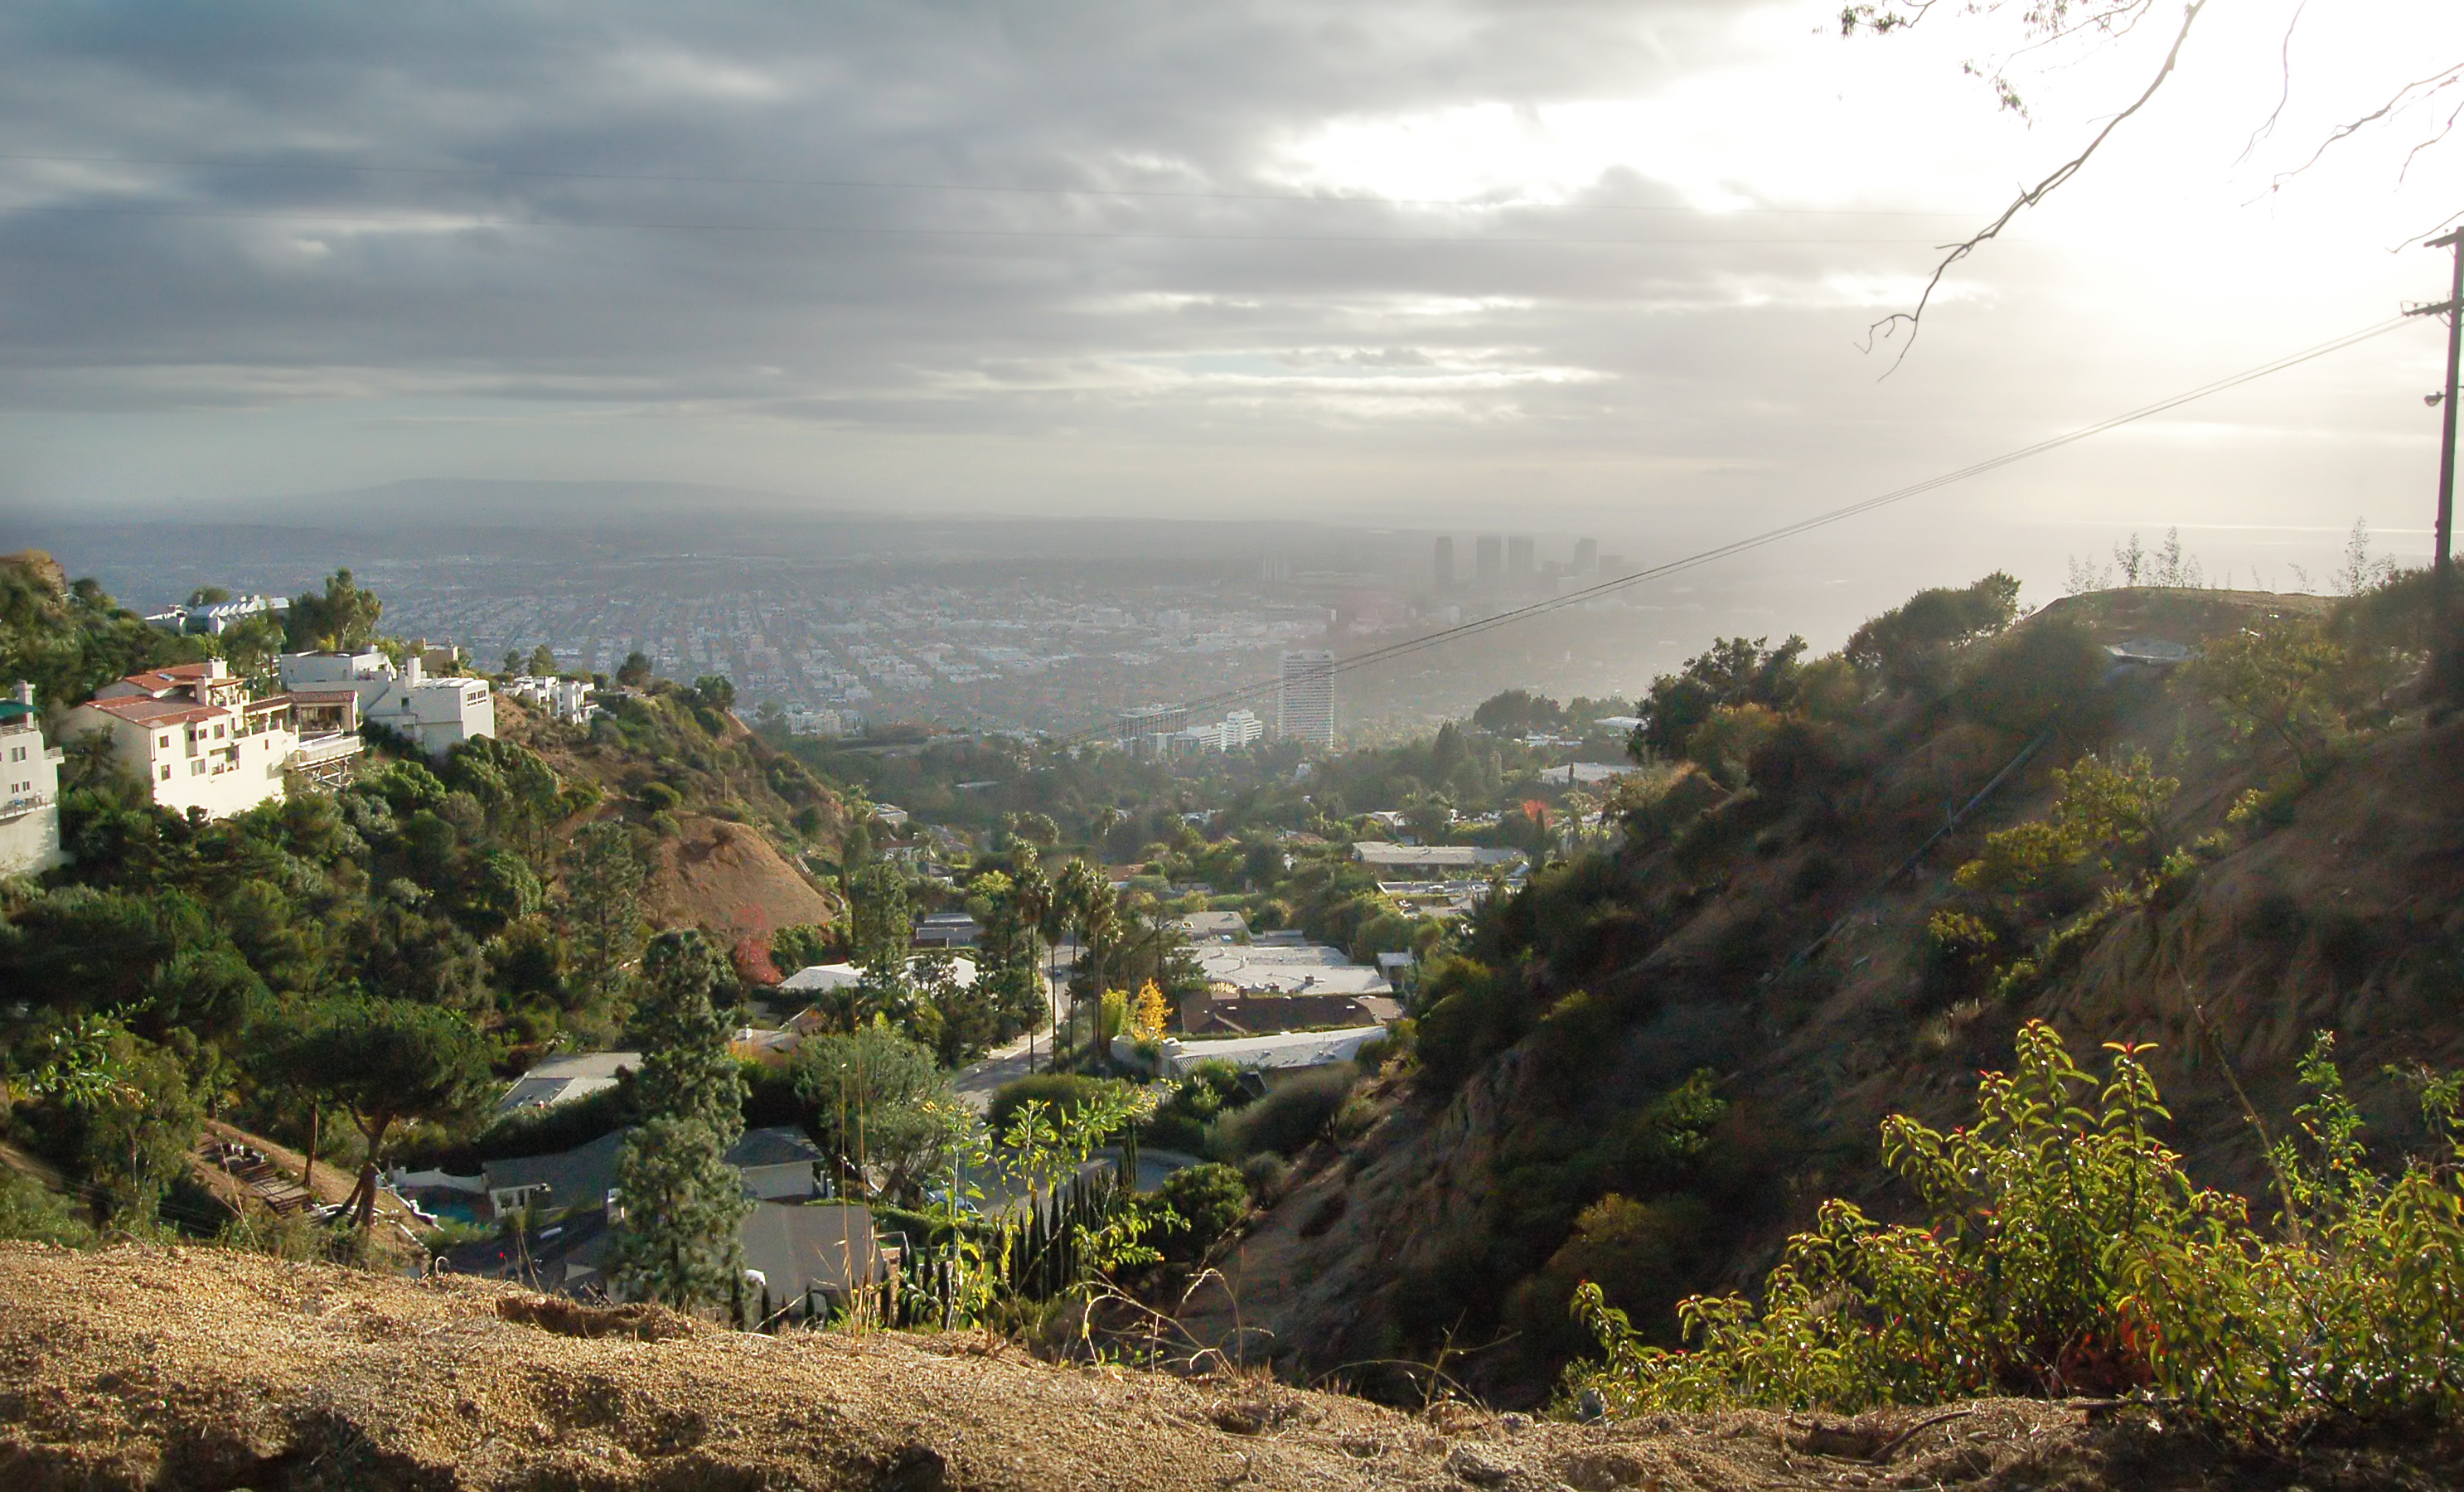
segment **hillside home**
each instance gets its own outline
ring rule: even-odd
[[[1410,845],[1388,842],[1357,841],[1353,847],[1354,860],[1385,874],[1398,875],[1403,873],[1435,879],[1476,874],[1522,863],[1528,856],[1516,849],[1468,845]]]
[[[354,699],[347,693],[282,693],[250,699],[246,681],[231,675],[219,658],[136,673],[103,687],[93,699],[64,713],[58,731],[65,741],[102,732],[116,765],[145,782],[156,805],[217,820],[284,797],[287,775],[330,786],[345,780],[362,751]]]
[[[1351,1027],[1391,1023],[1402,1015],[1400,1003],[1385,994],[1243,994],[1221,984],[1182,998],[1178,1011],[1182,1032],[1192,1035],[1263,1035],[1311,1028]],[[1381,989],[1386,987],[1389,976],[1382,966],[1377,972]]]
[[[414,654],[398,668],[385,653],[372,648],[362,652],[312,652],[281,654],[278,665],[283,688],[292,691],[350,691],[355,696],[361,719],[400,733],[430,756],[441,756],[455,744],[495,734],[494,700],[488,680],[465,677],[429,677],[427,650]]]
[[[1384,1026],[1373,1025],[1350,1029],[1215,1040],[1166,1039],[1161,1044],[1165,1070],[1171,1077],[1184,1076],[1203,1062],[1223,1062],[1241,1070],[1257,1072],[1270,1086],[1287,1077],[1314,1068],[1354,1060],[1362,1046],[1384,1036]]]
[[[539,1211],[604,1208],[617,1188],[618,1158],[627,1131],[618,1130],[558,1154],[493,1160],[482,1164],[482,1176],[492,1213],[500,1218],[518,1210]],[[747,1130],[726,1153],[725,1162],[738,1172],[745,1197],[769,1201],[814,1197],[823,1190],[817,1166],[825,1153],[799,1130],[787,1127]]]
[[[57,747],[46,747],[31,685],[20,682],[0,705],[0,875],[34,875],[63,863],[58,802],[58,769],[64,753]]]
[[[847,1304],[857,1289],[877,1286],[889,1278],[901,1251],[877,1240],[873,1217],[867,1207],[828,1202],[788,1203],[757,1200],[738,1226],[749,1306],[759,1307],[766,1297],[771,1311],[803,1321],[825,1320]],[[451,1250],[439,1261],[439,1272],[518,1281],[532,1288],[588,1299],[610,1294],[611,1225],[622,1214],[596,1210],[561,1218],[515,1237],[497,1237]]]
[[[1199,943],[1192,951],[1207,983],[1243,995],[1329,996],[1351,997],[1392,995],[1391,986],[1377,968],[1353,964],[1343,951],[1329,946],[1281,941],[1263,936],[1247,944]]]
[[[522,675],[509,681],[507,688],[513,697],[561,724],[583,725],[588,722],[594,710],[591,700],[592,687],[586,681],[569,678]]]

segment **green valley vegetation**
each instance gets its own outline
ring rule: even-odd
[[[482,1130],[480,1096],[547,1053],[605,1045],[639,1021],[640,963],[655,922],[678,918],[675,891],[654,907],[655,872],[674,857],[668,823],[640,795],[660,785],[671,808],[765,841],[781,861],[825,867],[840,855],[845,816],[835,792],[801,765],[765,750],[700,691],[650,679],[588,727],[527,724],[431,757],[373,738],[356,779],[339,791],[304,790],[211,823],[163,811],[87,743],[70,741],[61,807],[68,866],[0,885],[0,1069],[13,1078],[5,1137],[54,1169],[90,1221],[125,1234],[164,1225],[211,1233],[230,1215],[194,1187],[185,1159],[207,1118],[224,1120],[360,1173],[351,1211],[362,1228],[373,1223],[377,1168],[394,1156],[467,1153]],[[199,657],[232,642],[150,628],[90,582],[68,583],[43,556],[0,560],[0,677],[31,677],[53,713],[119,674]],[[376,632],[383,603],[343,572],[290,608],[293,642],[400,647]],[[35,1083],[73,1034],[92,1031],[113,1080],[83,1090]],[[712,983],[716,1009],[732,1019],[744,990],[730,970]]]

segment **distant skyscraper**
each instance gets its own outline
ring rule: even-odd
[[[1291,650],[1282,655],[1278,708],[1278,734],[1280,737],[1331,749],[1334,737],[1334,656],[1330,650]]]
[[[1483,589],[1495,589],[1500,582],[1503,575],[1503,542],[1497,536],[1482,536],[1476,541],[1476,581]]]
[[[1578,575],[1591,575],[1598,569],[1598,547],[1596,539],[1589,538],[1577,539],[1574,551],[1572,573]]]
[[[1455,582],[1455,554],[1454,541],[1451,537],[1440,537],[1435,540],[1434,557],[1435,586],[1441,592],[1452,589]]]
[[[1509,580],[1517,585],[1528,584],[1534,573],[1534,540],[1529,536],[1512,536],[1507,539],[1507,569]]]

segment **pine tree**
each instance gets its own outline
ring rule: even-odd
[[[745,1209],[737,1172],[724,1161],[724,1148],[707,1126],[694,1119],[664,1116],[647,1121],[632,1131],[619,1154],[617,1173],[621,1216],[615,1227],[612,1277],[625,1296],[688,1310],[726,1301],[741,1277],[739,1227]]]
[[[728,1053],[729,1017],[711,998],[728,975],[723,959],[693,931],[661,933],[644,954],[645,997],[635,1023],[645,1053],[635,1089],[646,1119],[626,1139],[617,1163],[622,1214],[614,1232],[613,1281],[626,1295],[689,1309],[730,1299],[741,1274],[739,1225],[746,1210],[739,1175],[723,1158],[742,1133],[743,1083],[737,1063]]]

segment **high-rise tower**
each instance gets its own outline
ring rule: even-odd
[[[1278,706],[1278,734],[1280,737],[1331,749],[1334,737],[1334,654],[1324,649],[1287,651],[1282,655]]]
[[[1503,579],[1503,541],[1497,536],[1481,536],[1476,541],[1476,582],[1483,590],[1495,590]]]
[[[1455,583],[1455,545],[1451,536],[1442,536],[1436,538],[1434,548],[1434,563],[1435,588],[1441,592],[1451,590]]]

